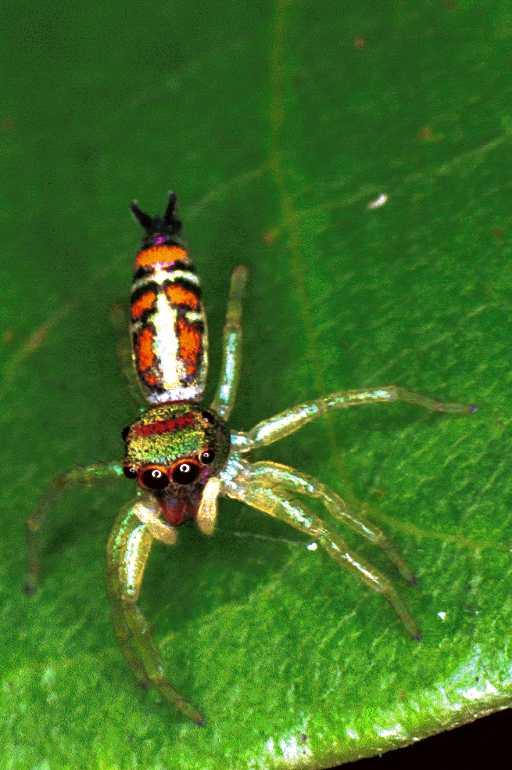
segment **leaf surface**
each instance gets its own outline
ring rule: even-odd
[[[186,3],[121,4],[115,0],[106,6],[11,3],[3,59],[11,74],[3,107],[4,255],[1,267],[2,426],[1,493],[2,754],[4,768],[48,770],[69,768],[207,770],[327,767],[400,746],[512,703],[510,630],[512,618],[510,441],[510,250],[511,85],[505,62],[512,36],[512,10],[500,2],[364,2]],[[396,383],[442,399],[479,403],[479,412],[468,419],[429,414],[403,405],[369,407],[330,416],[259,455],[296,466],[320,478],[385,529],[420,578],[417,589],[401,584],[381,554],[346,534],[351,545],[391,576],[424,632],[421,643],[411,641],[389,607],[299,534],[246,508],[224,500],[217,534],[211,541],[184,527],[178,548],[155,547],[141,599],[174,683],[206,712],[209,724],[201,730],[161,705],[154,694],[139,692],[115,644],[104,587],[104,548],[113,516],[130,495],[129,483],[68,492],[52,513],[45,556],[45,582],[37,598],[23,597],[24,521],[52,475],[71,466],[120,457],[120,429],[137,415],[116,361],[117,333],[111,323],[111,307],[126,300],[139,233],[126,212],[134,196],[151,212],[162,207],[168,188],[178,190],[187,237],[200,271],[209,315],[212,394],[220,360],[222,327],[230,269],[240,262],[250,265],[251,281],[245,308],[244,370],[233,426],[242,430],[296,402],[339,389]]]

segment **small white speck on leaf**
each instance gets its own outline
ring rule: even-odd
[[[52,688],[56,681],[56,670],[52,666],[48,666],[43,672],[41,678],[41,686],[48,688]]]
[[[367,209],[373,210],[381,207],[385,205],[389,200],[389,196],[385,193],[381,193],[378,197],[371,201],[367,205]]]

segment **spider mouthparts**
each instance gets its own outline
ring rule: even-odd
[[[198,509],[199,499],[198,495],[178,497],[170,495],[163,495],[158,498],[164,519],[173,526],[179,526],[183,524],[187,521],[195,518]]]

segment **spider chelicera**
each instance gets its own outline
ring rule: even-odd
[[[368,404],[402,401],[437,412],[464,414],[474,412],[475,406],[440,402],[394,385],[339,392],[299,404],[261,422],[247,432],[231,431],[226,425],[234,405],[241,365],[241,303],[247,279],[247,268],[238,265],[232,273],[224,335],[223,355],[219,385],[210,407],[201,406],[207,375],[207,331],[198,278],[180,233],[181,224],[176,215],[176,196],[171,192],[164,217],[152,217],[140,210],[135,201],[130,208],[146,232],[136,258],[131,300],[131,334],[133,367],[147,403],[138,420],[123,430],[125,461],[97,464],[74,469],[58,477],[27,522],[29,567],[26,586],[29,594],[37,588],[40,570],[40,542],[44,520],[58,493],[73,483],[89,484],[101,479],[126,477],[137,482],[136,498],[117,515],[108,543],[108,591],[112,605],[114,629],[124,655],[141,683],[154,686],[163,697],[199,725],[204,723],[203,715],[175,689],[165,674],[163,664],[138,603],[144,572],[154,539],[174,546],[179,526],[192,518],[203,533],[210,536],[215,529],[218,496],[233,498],[282,521],[313,538],[330,557],[388,600],[410,635],[419,639],[419,629],[388,577],[348,547],[339,532],[309,510],[303,499],[318,499],[330,517],[380,548],[408,583],[415,582],[411,570],[383,532],[367,520],[351,511],[339,495],[311,476],[275,462],[248,462],[250,452],[282,439],[329,411]]]

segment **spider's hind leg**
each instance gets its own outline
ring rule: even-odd
[[[320,517],[316,516],[304,506],[302,502],[283,491],[283,487],[267,476],[264,482],[262,470],[255,469],[247,463],[243,463],[244,473],[226,485],[225,494],[239,500],[284,522],[315,539],[318,543],[336,562],[356,575],[370,588],[384,597],[391,605],[411,636],[416,639],[420,639],[420,633],[416,623],[392,584],[380,571],[352,550],[338,533],[330,529]]]
[[[219,416],[225,420],[229,418],[234,406],[240,376],[242,349],[242,301],[248,276],[248,269],[243,265],[239,265],[232,271],[229,296],[224,328],[223,347],[223,354],[220,377],[216,393],[212,402],[211,407]]]
[[[129,334],[129,328],[130,318],[123,304],[114,304],[111,309],[111,321],[116,337],[116,351],[120,369],[123,375],[128,388],[128,391],[132,399],[138,407],[143,408],[145,403],[133,363],[131,344]]]

